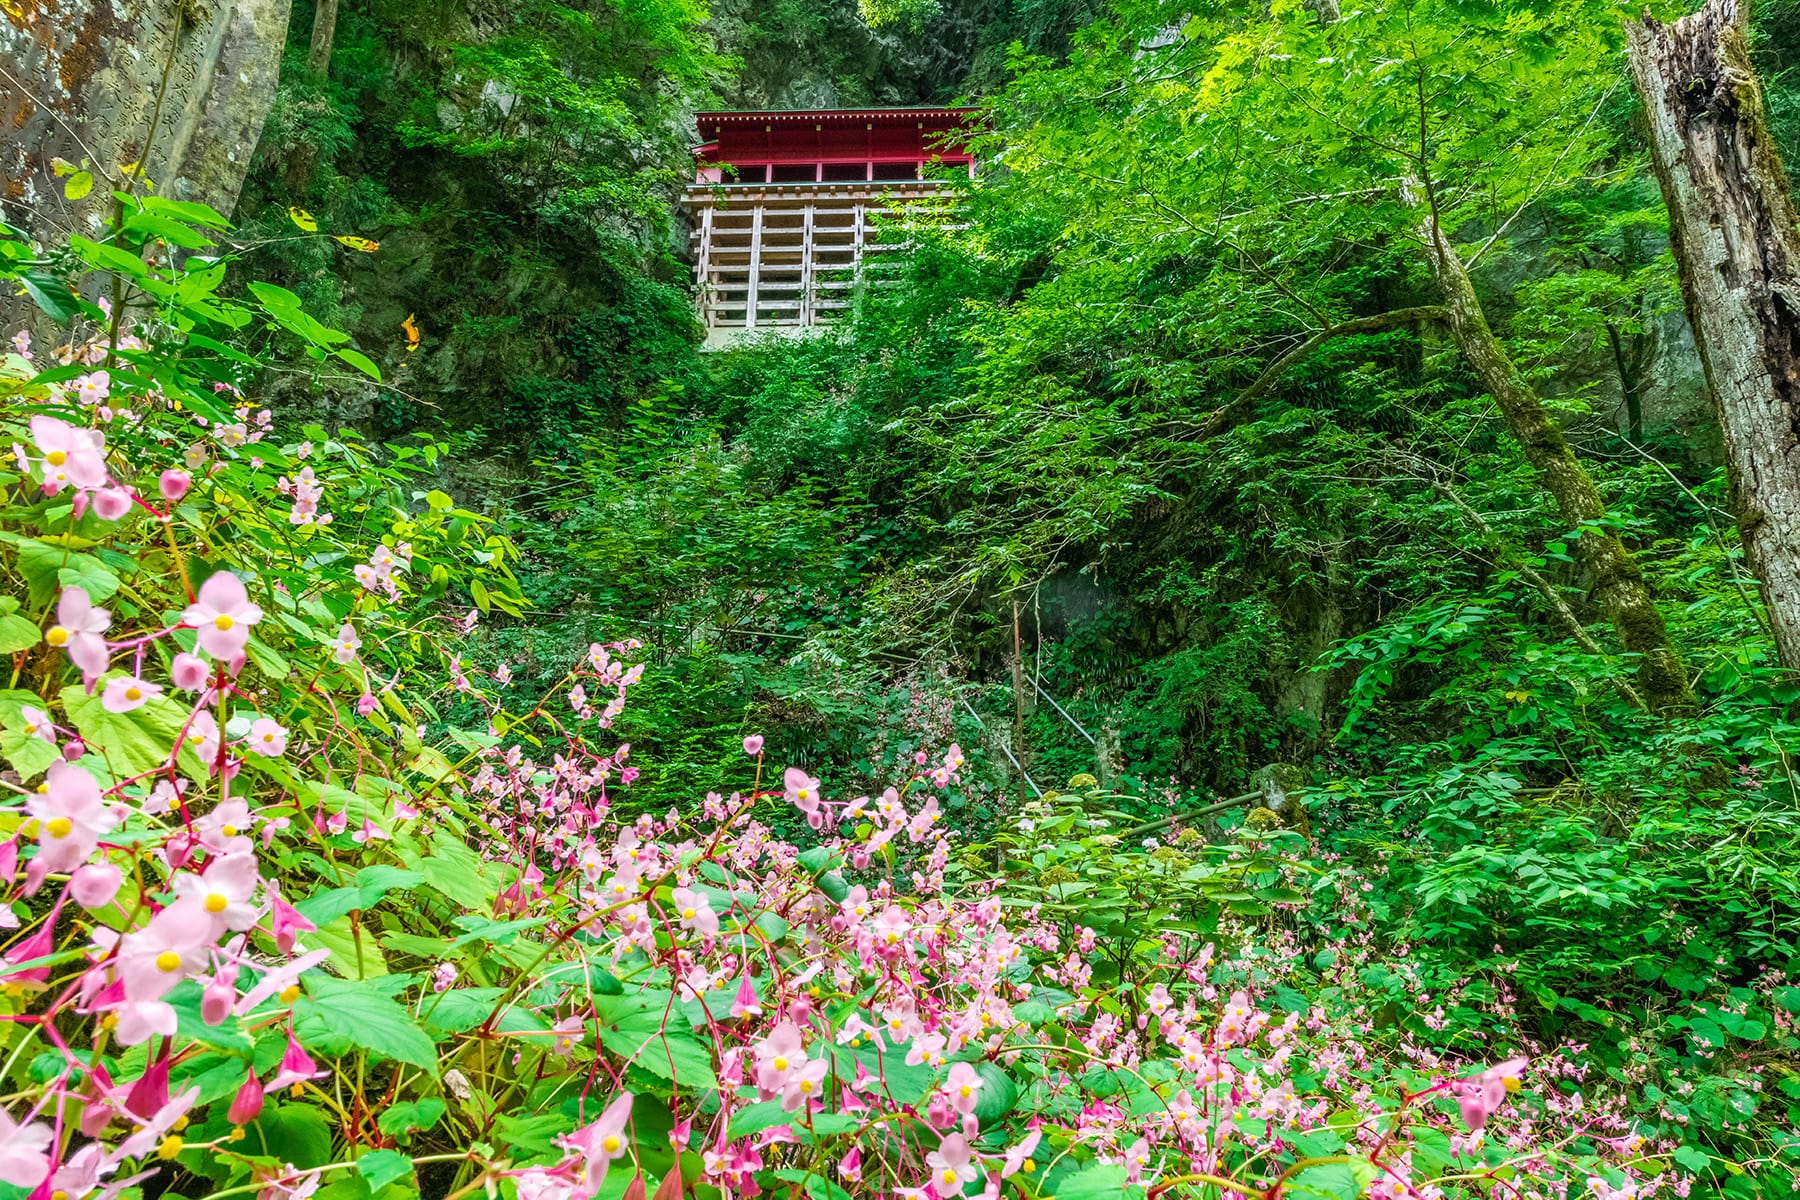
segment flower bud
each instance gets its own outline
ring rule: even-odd
[[[162,472],[159,481],[159,492],[165,500],[172,502],[179,501],[187,492],[191,483],[191,478],[188,473],[179,469],[172,468]]]
[[[84,908],[94,910],[104,907],[114,899],[121,885],[122,873],[119,867],[111,863],[88,863],[77,869],[71,877],[69,888],[71,896]]]
[[[262,1110],[264,1102],[264,1091],[253,1069],[250,1069],[244,1083],[237,1092],[228,1108],[227,1119],[233,1126],[241,1126],[256,1120]]]
[[[196,691],[205,685],[210,675],[210,670],[206,661],[191,653],[181,652],[176,655],[171,664],[171,679],[174,686],[181,691]]]

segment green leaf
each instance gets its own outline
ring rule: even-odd
[[[308,995],[298,1000],[293,1008],[295,1033],[303,1044],[330,1055],[344,1054],[353,1047],[425,1069],[435,1075],[438,1060],[432,1041],[401,1005],[366,982],[337,980],[315,972],[304,977]]]
[[[0,691],[0,751],[23,779],[31,779],[44,771],[61,756],[53,745],[35,736],[29,736],[23,732],[22,708],[28,705],[44,711],[49,706],[33,693],[21,690]]]
[[[345,362],[377,381],[381,379],[380,371],[376,364],[365,355],[355,349],[344,348],[337,351],[337,356]]]
[[[0,654],[12,654],[34,647],[42,637],[38,627],[28,619],[15,615],[0,616]]]
[[[1055,1188],[1053,1195],[1059,1200],[1114,1200],[1130,1192],[1143,1193],[1141,1188],[1129,1189],[1126,1182],[1126,1169],[1123,1165],[1095,1163],[1088,1166],[1067,1177]]]
[[[434,1098],[426,1098],[421,1100],[397,1103],[391,1106],[380,1115],[377,1124],[380,1132],[391,1137],[401,1138],[413,1131],[429,1131],[445,1113],[444,1101]]]
[[[377,1191],[387,1184],[412,1176],[414,1168],[410,1157],[392,1150],[373,1150],[362,1155],[356,1162],[356,1171],[367,1181],[370,1188]]]
[[[65,181],[64,188],[65,200],[76,201],[83,199],[92,191],[94,184],[94,179],[90,171],[82,170],[72,175]]]
[[[1288,1193],[1300,1200],[1358,1200],[1363,1189],[1356,1173],[1348,1163],[1328,1163],[1308,1167],[1295,1174],[1288,1185]]]
[[[793,1123],[796,1115],[782,1110],[780,1099],[776,1098],[749,1105],[733,1114],[729,1126],[729,1137],[733,1140],[751,1135],[776,1126]]]
[[[605,1048],[622,1058],[689,1091],[704,1094],[718,1090],[709,1051],[685,1029],[686,1018],[669,993],[647,990],[620,996],[595,995],[594,1001],[600,1026],[599,1040]]]
[[[266,1156],[304,1168],[322,1166],[332,1161],[330,1127],[321,1111],[309,1105],[287,1104],[265,1109],[258,1119],[246,1127],[246,1138],[236,1146],[242,1151]]]
[[[105,681],[127,675],[113,670],[102,677],[91,696],[78,684],[70,684],[59,693],[63,708],[90,751],[120,779],[156,770],[167,764],[189,716],[187,707],[165,694],[158,696],[125,713],[108,712],[102,703]],[[176,763],[193,779],[206,778],[205,769],[189,746],[182,746]]]
[[[94,604],[102,604],[119,589],[119,577],[94,556],[31,539],[17,539],[18,565],[29,586],[30,603],[39,609],[47,605],[67,586],[80,586]]]
[[[1713,1160],[1710,1154],[1699,1148],[1685,1144],[1676,1148],[1672,1155],[1675,1161],[1685,1169],[1696,1174],[1708,1171],[1712,1166]]]
[[[244,1030],[241,1018],[229,1015],[217,1025],[207,1025],[202,1016],[201,1007],[203,988],[197,980],[183,980],[163,998],[176,1012],[179,1036],[224,1050],[247,1056],[254,1050],[254,1042]]]
[[[60,280],[44,272],[33,271],[16,276],[17,281],[36,306],[57,324],[66,324],[84,310],[79,298]]]

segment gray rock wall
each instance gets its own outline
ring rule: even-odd
[[[119,179],[119,166],[143,162],[160,195],[205,203],[228,215],[235,203],[274,93],[289,20],[290,0],[6,0],[0,7],[0,210],[6,222],[48,242],[77,231],[92,237],[104,231],[112,203],[108,179]],[[96,183],[91,195],[69,202],[51,164],[57,158],[91,167]]]

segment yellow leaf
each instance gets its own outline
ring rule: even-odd
[[[406,335],[407,341],[406,349],[410,353],[418,348],[421,338],[421,332],[415,321],[415,314],[410,314],[402,323],[402,328]]]
[[[374,253],[379,247],[379,242],[377,241],[357,236],[345,235],[338,235],[333,239],[350,248],[365,253]]]
[[[290,207],[287,213],[295,225],[305,232],[317,232],[318,226],[316,220],[306,210],[296,207]]]
[[[94,182],[91,172],[79,171],[68,178],[64,186],[65,198],[71,201],[77,201],[87,196],[93,190]]]
[[[60,157],[54,157],[51,162],[53,175],[59,178],[70,175],[79,170],[76,164],[70,162]]]

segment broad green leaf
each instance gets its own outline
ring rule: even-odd
[[[704,1094],[718,1090],[710,1053],[686,1028],[687,1022],[681,1006],[673,1003],[669,993],[646,990],[619,996],[594,995],[601,1043],[611,1052],[692,1093]]]
[[[356,1161],[356,1171],[365,1179],[372,1190],[378,1190],[390,1183],[409,1177],[413,1174],[413,1163],[409,1156],[390,1150],[374,1150],[365,1153]]]
[[[0,654],[11,654],[31,648],[41,640],[41,633],[38,627],[28,619],[17,615],[0,616]]]
[[[415,1131],[429,1131],[445,1113],[445,1102],[435,1098],[426,1098],[415,1101],[401,1102],[393,1105],[381,1113],[377,1123],[378,1128],[383,1134],[404,1140],[406,1134]]]
[[[436,1073],[437,1057],[432,1041],[401,1005],[364,981],[343,981],[315,972],[304,977],[308,995],[296,1001],[293,1011],[295,1033],[304,1044],[328,1055],[344,1054],[355,1047]]]
[[[89,749],[118,779],[140,775],[165,767],[188,720],[189,709],[166,692],[123,714],[106,711],[102,701],[106,680],[126,675],[116,671],[104,675],[90,695],[77,683],[66,687],[59,693],[64,710]],[[191,747],[183,745],[176,761],[184,773],[197,780],[207,775]]]

